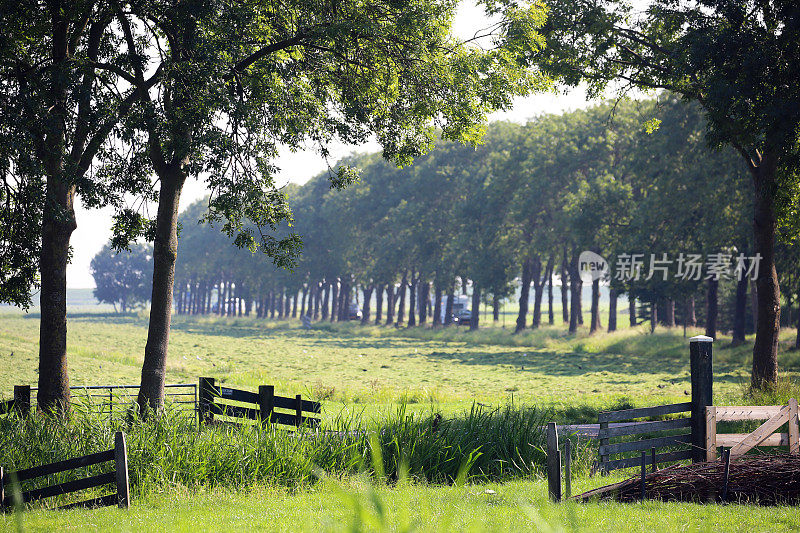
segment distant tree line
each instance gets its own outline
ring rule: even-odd
[[[345,191],[331,190],[324,174],[302,186],[290,185],[285,189],[296,220],[291,228],[303,237],[304,253],[293,272],[276,268],[257,256],[227,247],[224,236],[207,225],[195,223],[207,208],[202,200],[183,212],[175,295],[176,312],[189,314],[250,315],[279,318],[308,315],[317,320],[345,320],[355,291],[360,291],[362,323],[447,326],[454,296],[470,288],[473,311],[485,300],[498,320],[500,301],[513,295],[520,299],[516,331],[560,320],[573,332],[584,322],[579,254],[588,249],[609,259],[610,314],[604,319],[599,315],[600,280],[592,282],[588,328],[616,330],[618,297],[629,296],[628,323],[703,326],[712,338],[723,327],[739,344],[753,328],[752,294],[747,269],[752,266],[752,208],[747,169],[731,149],[709,150],[704,137],[706,125],[700,108],[663,93],[657,100],[613,102],[559,115],[543,115],[523,125],[502,122],[491,124],[483,143],[474,148],[444,141],[412,166],[398,169],[375,154],[350,157],[344,164],[362,168],[360,181]],[[798,293],[792,245],[780,246],[784,291],[789,308]],[[639,275],[620,276],[626,268],[617,258],[635,254],[642,254]],[[682,259],[699,255],[703,262],[687,277]],[[470,328],[479,327],[480,313],[472,312]],[[553,295],[561,297],[561,316],[557,318]],[[554,292],[554,280],[566,289]]]

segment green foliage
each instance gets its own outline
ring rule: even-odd
[[[152,246],[144,244],[134,244],[127,250],[117,251],[107,245],[92,259],[90,268],[96,285],[94,296],[100,302],[116,305],[120,303],[120,310],[124,313],[150,300],[152,289],[152,279],[151,274],[153,266]]]

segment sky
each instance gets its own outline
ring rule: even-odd
[[[89,210],[83,207],[79,197],[76,201],[77,228],[72,236],[71,243],[73,250],[72,261],[67,270],[67,288],[91,288],[95,286],[90,269],[90,261],[110,239],[113,210],[109,208]],[[492,114],[489,120],[506,120],[523,123],[532,117],[545,113],[558,113],[585,107],[587,103],[584,90],[577,89],[564,94],[547,93],[516,99],[511,110]],[[280,152],[277,164],[280,170],[277,182],[280,186],[287,182],[304,183],[327,168],[325,160],[312,150],[292,151],[285,149]],[[489,21],[478,7],[468,2],[462,2],[458,9],[453,28],[454,34],[462,38],[471,38],[479,28],[487,27]],[[207,194],[204,184],[197,180],[191,179],[186,181],[180,202],[181,210]],[[354,152],[375,152],[381,150],[376,141],[357,146],[339,144],[331,147],[331,162]]]

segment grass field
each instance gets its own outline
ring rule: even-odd
[[[324,400],[326,419],[358,411],[379,419],[405,401],[412,410],[450,414],[468,410],[476,401],[491,408],[512,402],[549,409],[556,420],[595,422],[597,410],[620,405],[643,406],[689,399],[688,341],[681,330],[660,329],[651,336],[645,327],[591,336],[584,330],[569,336],[560,325],[512,336],[509,330],[493,326],[474,333],[452,327],[445,330],[362,327],[355,324],[317,324],[310,330],[301,329],[298,322],[184,317],[174,317],[167,382],[195,383],[200,375],[252,390],[259,384],[275,384],[278,394],[300,393]],[[159,490],[141,493],[128,513],[115,509],[59,511],[36,510],[0,518],[4,531],[21,525],[27,530],[111,530],[138,531],[155,525],[161,530],[260,529],[282,531],[311,530],[409,530],[670,531],[674,530],[767,531],[800,529],[798,509],[657,503],[633,504],[597,503],[581,505],[553,505],[545,501],[546,485],[534,475],[501,484],[431,485],[424,482],[374,485],[359,476],[295,487],[254,484],[239,489],[168,484]],[[69,362],[72,385],[137,384],[147,330],[146,315],[76,312],[70,315]],[[775,403],[800,394],[800,353],[789,350],[795,331],[785,330],[778,362],[784,377],[776,395],[746,397],[752,344],[731,349],[729,339],[721,336],[714,345],[715,397],[718,403]],[[10,311],[0,315],[0,399],[10,397],[14,384],[36,384],[38,317]],[[574,491],[593,488],[617,478],[577,478]]]

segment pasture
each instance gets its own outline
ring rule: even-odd
[[[241,318],[178,317],[172,329],[167,383],[195,383],[198,376],[210,376],[227,385],[253,390],[260,384],[274,384],[277,391],[322,400],[324,419],[368,420],[370,425],[391,423],[401,403],[422,422],[433,413],[460,418],[476,404],[486,411],[511,404],[535,407],[540,416],[562,422],[596,422],[599,409],[687,401],[689,388],[688,343],[680,329],[661,329],[651,336],[644,327],[590,336],[583,330],[571,337],[558,325],[513,336],[509,330],[494,326],[470,333],[464,329],[399,329],[343,323],[318,323],[306,331],[295,321],[275,321]],[[238,528],[281,530],[476,530],[605,531],[696,530],[745,528],[754,531],[800,528],[800,518],[794,508],[756,508],[740,505],[718,506],[649,502],[642,504],[593,503],[555,505],[546,501],[546,486],[538,466],[500,479],[476,478],[459,487],[412,474],[411,481],[381,483],[347,468],[331,468],[332,476],[315,482],[309,466],[300,477],[289,468],[276,476],[240,474],[249,480],[206,485],[179,471],[189,465],[188,459],[157,479],[135,487],[132,511],[114,509],[54,511],[44,509],[2,517],[4,529],[14,528],[18,520],[31,530],[76,529],[135,531],[155,522],[170,530]],[[69,363],[72,385],[137,384],[147,327],[146,316],[77,312],[70,317]],[[784,373],[781,388],[770,397],[747,398],[751,344],[732,349],[724,336],[714,344],[715,399],[723,403],[778,403],[799,393],[800,354],[787,350],[795,332],[785,329],[779,362]],[[6,312],[0,319],[0,397],[9,397],[14,384],[36,384],[38,317]],[[587,478],[586,466],[596,452],[592,444],[583,449],[573,492],[593,488],[625,475]],[[234,444],[242,455],[254,441],[246,435]],[[302,452],[310,457],[323,458],[319,449]],[[206,444],[183,445],[177,440],[170,446],[177,449]],[[157,461],[140,456],[140,463]]]

